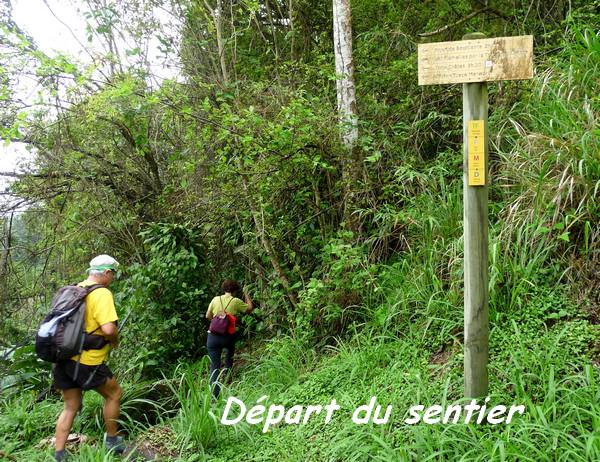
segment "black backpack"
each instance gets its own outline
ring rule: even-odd
[[[60,288],[54,296],[52,302],[52,308],[50,312],[41,323],[36,335],[35,348],[37,355],[42,360],[54,363],[68,359],[79,354],[85,349],[89,349],[90,337],[96,337],[105,345],[104,337],[96,335],[90,335],[85,332],[85,297],[94,290],[105,286],[97,284],[86,287],[71,285]],[[99,348],[103,347],[97,343],[93,348]]]

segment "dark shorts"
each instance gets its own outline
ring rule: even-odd
[[[75,375],[77,362],[71,360],[57,363],[53,368],[53,384],[56,389],[64,390],[66,389],[79,388],[85,390],[89,390],[94,389],[102,385],[109,379],[113,377],[112,371],[104,364],[93,366],[79,364],[79,368],[76,378]]]

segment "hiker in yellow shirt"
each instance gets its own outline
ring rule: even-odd
[[[114,258],[107,255],[99,255],[90,261],[89,277],[78,285],[83,286],[99,285],[103,286],[93,290],[86,296],[85,331],[104,337],[104,341],[99,337],[100,343],[105,343],[103,347],[83,351],[81,355],[56,364],[53,370],[54,388],[62,390],[64,401],[64,408],[59,417],[56,426],[55,458],[58,462],[67,460],[65,445],[75,417],[81,406],[83,390],[94,390],[103,396],[105,401],[103,411],[106,430],[105,446],[117,453],[122,453],[125,447],[122,437],[117,435],[120,406],[122,391],[111,371],[105,363],[110,349],[118,347],[119,339],[117,324],[118,319],[112,294],[108,288],[114,280],[119,264]]]

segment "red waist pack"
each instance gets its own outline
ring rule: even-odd
[[[227,333],[231,335],[235,334],[236,330],[236,324],[237,318],[231,314],[227,313],[227,317],[229,321],[227,328]]]

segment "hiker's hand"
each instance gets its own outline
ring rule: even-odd
[[[247,302],[252,300],[247,287],[244,287],[243,292],[244,297],[246,304]]]
[[[119,346],[119,341],[117,340],[115,341],[110,342],[111,348],[113,349],[117,349]]]

